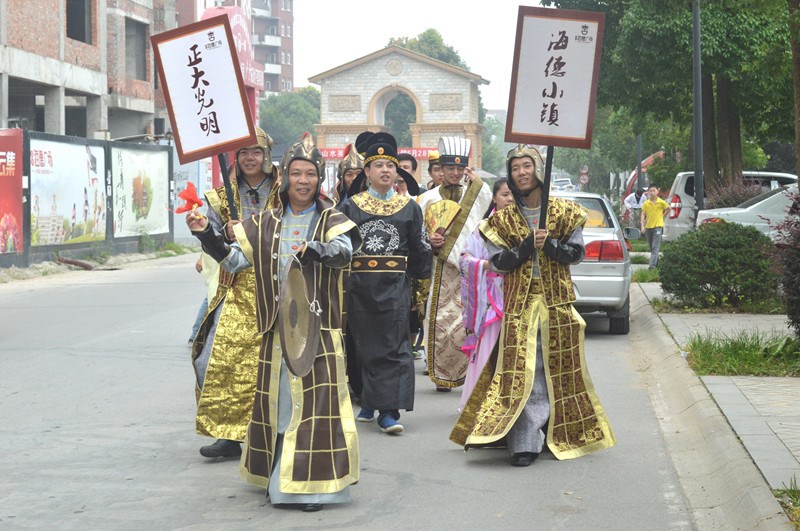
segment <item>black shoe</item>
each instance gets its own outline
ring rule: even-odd
[[[242,452],[240,444],[238,441],[220,439],[213,443],[213,444],[201,447],[199,451],[202,456],[209,458],[232,457],[236,457],[241,456]]]
[[[307,504],[304,504],[300,505],[300,510],[303,512],[315,512],[319,511],[323,509],[323,505],[318,503],[311,503]]]
[[[516,453],[511,456],[510,462],[511,466],[524,467],[530,466],[538,457],[540,453],[528,452],[523,452],[519,453]]]

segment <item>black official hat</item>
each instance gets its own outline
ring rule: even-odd
[[[365,166],[374,160],[382,158],[394,162],[396,166],[397,174],[401,176],[406,183],[409,193],[415,196],[419,194],[419,186],[414,177],[406,171],[399,167],[399,162],[397,158],[397,146],[395,138],[390,133],[381,132],[368,135],[364,132],[356,139],[356,145],[358,150],[363,153]],[[366,174],[363,170],[353,182],[351,186],[356,190],[361,190],[362,183],[364,183],[366,178]],[[358,144],[361,139],[361,145]]]

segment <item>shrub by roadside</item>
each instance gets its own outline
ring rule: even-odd
[[[777,226],[778,234],[776,246],[776,252],[778,259],[778,268],[781,278],[782,294],[787,306],[787,314],[790,326],[794,329],[796,336],[800,338],[800,193],[791,194],[793,205],[789,211],[785,220]]]
[[[678,304],[701,308],[713,306],[730,306],[734,307],[766,301],[777,297],[776,287],[778,279],[771,261],[772,243],[769,238],[754,228],[731,223],[708,224],[697,230],[684,234],[663,251],[663,256],[659,264],[660,279],[664,292],[674,298]]]

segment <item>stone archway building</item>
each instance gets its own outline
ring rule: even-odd
[[[399,94],[406,94],[416,106],[416,123],[409,124],[413,146],[398,146],[402,148],[418,148],[415,153],[421,155],[418,159],[426,160],[428,149],[436,149],[440,136],[460,136],[469,139],[472,144],[471,166],[481,168],[483,127],[479,123],[479,86],[489,82],[478,75],[398,46],[392,45],[312,77],[308,80],[321,86],[321,123],[316,125],[317,143],[320,148],[341,148],[354,141],[358,134],[366,130],[377,132],[386,130],[384,115],[387,104]],[[418,180],[421,173],[418,168]]]

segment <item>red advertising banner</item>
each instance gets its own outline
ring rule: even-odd
[[[428,160],[430,151],[436,151],[437,147],[421,147],[417,148],[403,147],[398,148],[398,153],[407,153],[412,155],[415,159],[422,160]],[[332,147],[330,148],[318,148],[325,159],[343,159],[345,147]]]
[[[23,223],[22,194],[23,154],[23,129],[6,129],[0,131],[0,253],[18,253],[23,251]]]

